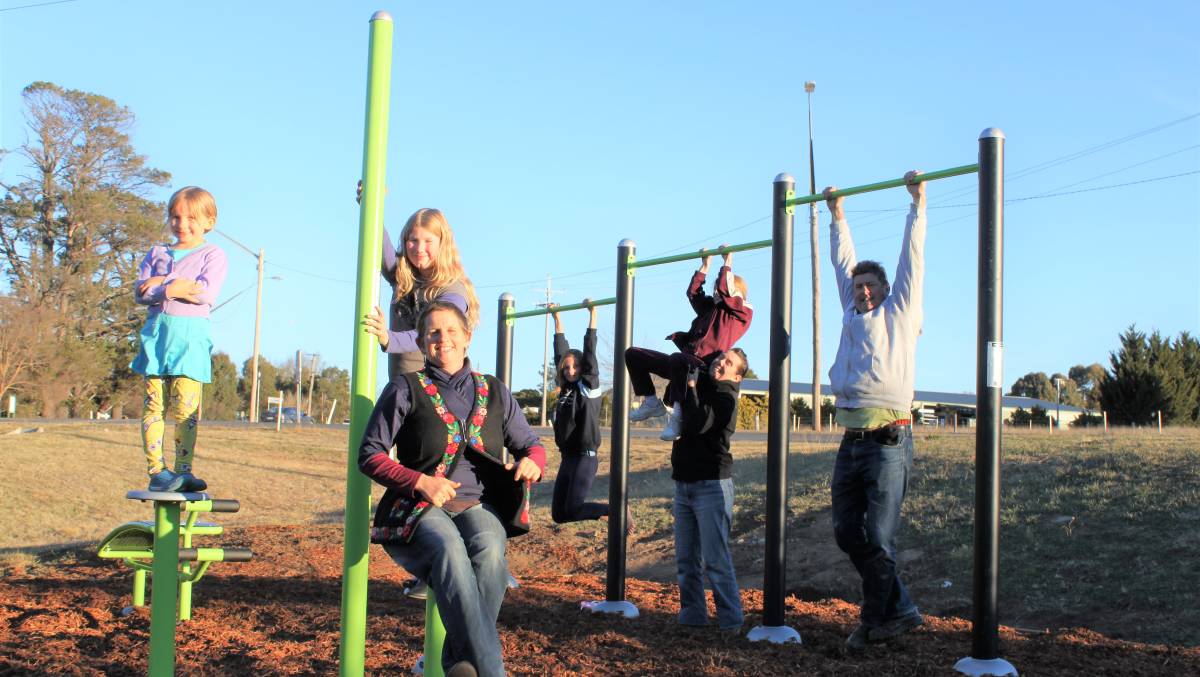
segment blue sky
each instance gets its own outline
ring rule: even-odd
[[[266,283],[262,353],[280,363],[301,349],[332,365],[350,367],[357,225],[353,185],[360,174],[369,18],[377,8],[391,11],[396,26],[385,212],[394,236],[412,210],[430,205],[446,212],[482,302],[483,318],[470,351],[477,365],[493,370],[497,296],[509,290],[525,310],[541,299],[548,273],[562,303],[613,295],[615,246],[623,237],[636,240],[639,258],[770,237],[770,182],[783,171],[808,184],[805,79],[817,81],[813,107],[818,185],[855,185],[975,162],[980,130],[996,125],[1006,133],[1010,201],[1005,215],[1005,387],[1023,374],[1106,360],[1129,324],[1171,335],[1200,329],[1200,52],[1195,37],[1200,8],[1195,2],[1091,3],[1012,2],[999,11],[960,2],[887,3],[561,2],[474,3],[178,2],[79,0],[0,12],[0,147],[13,148],[24,140],[21,88],[38,79],[108,96],[137,115],[133,142],[151,165],[173,173],[173,188],[196,183],[212,190],[220,208],[219,230],[267,255]],[[917,388],[961,392],[975,388],[976,236],[974,176],[931,183],[924,333],[918,348]],[[662,337],[691,321],[683,291],[694,267],[681,263],[638,272],[634,344],[669,350]],[[907,199],[902,188],[846,200],[860,258],[877,258],[894,271]],[[811,380],[810,272],[807,211],[797,213],[792,369],[795,380]],[[759,373],[767,371],[770,256],[765,250],[734,256],[761,315],[742,343]],[[251,354],[255,303],[251,290],[214,313],[214,345],[240,362]],[[828,259],[828,216],[821,206],[822,374],[835,354],[840,317]],[[515,387],[537,384],[543,344],[540,318],[516,326]],[[224,299],[255,283],[255,259],[216,236],[231,258]],[[612,307],[600,310],[601,346],[611,364]],[[569,339],[580,340],[587,314],[565,316]],[[39,0],[0,0],[1,11]],[[9,158],[0,167],[6,177],[21,169]]]

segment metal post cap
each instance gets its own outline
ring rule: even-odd
[[[994,127],[990,127],[983,130],[980,135],[979,139],[994,138],[1003,139],[1007,138],[1001,129]]]
[[[629,247],[631,248],[637,246],[634,240],[627,238],[620,241],[618,245],[620,247]]]
[[[390,22],[393,21],[391,14],[385,10],[378,10],[371,16],[371,21],[386,21]]]
[[[515,302],[515,297],[512,293],[508,292],[504,292],[499,296],[499,300],[503,302]]]
[[[777,175],[774,180],[775,183],[795,183],[795,179],[788,173],[784,172]]]

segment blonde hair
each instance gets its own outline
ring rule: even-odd
[[[208,190],[195,186],[187,186],[176,191],[169,199],[167,203],[167,213],[168,219],[177,204],[181,202],[187,206],[190,212],[197,212],[210,220],[212,224],[210,228],[214,227],[217,220],[217,209],[214,197]]]
[[[733,277],[734,286],[738,291],[742,297],[744,299],[748,300],[748,289],[745,280],[740,276],[735,274]]]
[[[407,256],[407,242],[414,229],[421,228],[429,231],[439,239],[438,253],[433,266],[432,277],[420,279],[423,285],[417,292],[421,300],[427,302],[438,297],[447,287],[455,282],[461,282],[466,291],[468,330],[473,329],[478,323],[480,305],[472,283],[465,273],[450,225],[440,210],[429,208],[417,209],[408,220],[401,232],[399,242],[401,251],[397,259],[395,275],[395,299],[400,299],[417,288],[417,276]]]

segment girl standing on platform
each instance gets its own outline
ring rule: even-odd
[[[140,332],[140,350],[129,367],[146,378],[142,423],[142,437],[150,491],[204,491],[208,484],[192,474],[202,385],[211,381],[211,333],[209,316],[228,269],[225,254],[218,246],[205,242],[205,235],[214,228],[218,214],[213,195],[201,188],[189,185],[173,194],[167,204],[168,226],[176,241],[170,245],[154,245],[142,260],[135,286],[135,302],[148,307],[148,317]],[[167,469],[164,458],[164,402],[174,422],[175,469]]]

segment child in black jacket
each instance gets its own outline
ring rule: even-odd
[[[557,312],[552,312],[555,325],[554,356],[559,393],[554,419],[555,441],[563,457],[555,481],[552,504],[552,517],[556,524],[605,517],[610,513],[607,503],[585,502],[597,471],[600,442],[599,414],[602,400],[598,363],[596,357],[596,306],[591,306],[589,326],[585,334],[583,352],[571,349],[563,332],[563,325]]]

